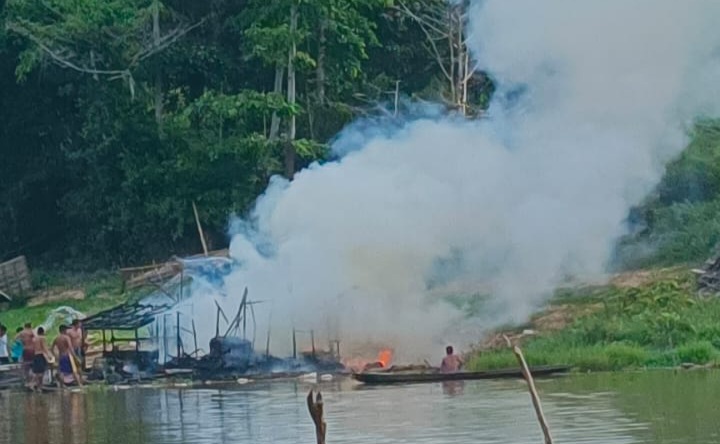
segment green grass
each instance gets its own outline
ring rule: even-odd
[[[137,292],[129,293],[122,293],[122,282],[116,274],[104,272],[90,274],[76,275],[38,271],[33,273],[33,283],[35,289],[31,295],[40,296],[48,292],[58,293],[67,290],[82,290],[86,298],[79,300],[62,300],[54,301],[38,306],[26,306],[26,300],[20,300],[5,311],[0,311],[0,322],[8,327],[10,335],[14,334],[16,328],[29,321],[35,326],[41,324],[54,309],[63,306],[68,306],[87,315],[93,314],[139,296]],[[47,333],[49,338],[54,338],[56,332],[52,331]]]
[[[581,371],[607,371],[642,368],[676,366],[683,363],[705,364],[717,362],[720,357],[720,298],[699,299],[695,297],[692,280],[687,273],[673,279],[654,282],[641,288],[606,288],[590,297],[585,294],[575,302],[580,305],[603,303],[604,308],[578,318],[563,330],[545,333],[526,341],[522,346],[526,358],[530,365],[568,364]],[[508,349],[483,352],[470,357],[467,368],[474,370],[492,369],[517,366],[514,356]],[[566,294],[562,296],[565,302],[573,300]]]
[[[635,219],[641,222],[637,228],[643,228],[622,240],[618,246],[616,260],[618,268],[645,268],[651,266],[664,266],[685,263],[700,263],[713,253],[720,242],[720,219],[716,216],[720,210],[720,120],[706,120],[697,122],[691,133],[691,142],[679,157],[667,165],[664,177],[654,192],[633,213]]]

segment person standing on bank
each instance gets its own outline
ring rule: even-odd
[[[31,369],[33,376],[33,383],[32,388],[37,389],[43,386],[43,378],[48,368],[48,364],[50,359],[50,355],[45,338],[45,332],[43,327],[39,327],[33,341],[34,357],[32,361]]]
[[[8,344],[7,329],[5,325],[0,324],[0,365],[5,364],[10,364],[10,356]]]
[[[35,355],[34,350],[34,342],[35,334],[32,328],[32,323],[26,323],[22,331],[17,334],[16,339],[20,340],[23,346],[22,361],[23,372],[28,383],[31,379],[31,365]]]
[[[18,327],[16,330],[16,334],[11,350],[11,359],[13,363],[20,363],[22,358],[23,352],[23,346],[22,339],[18,335],[23,331],[22,327]]]

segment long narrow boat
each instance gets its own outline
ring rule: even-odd
[[[401,372],[382,371],[370,372],[354,373],[353,378],[366,384],[392,384],[436,382],[466,380],[495,379],[522,378],[523,374],[520,368],[503,369],[474,372],[466,372],[444,373],[437,371],[423,371]],[[563,365],[561,366],[539,366],[530,368],[533,377],[547,376],[564,373],[570,370],[570,366]]]

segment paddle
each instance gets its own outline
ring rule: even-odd
[[[70,356],[69,356],[72,369],[74,377],[77,382],[78,386],[82,387],[83,385],[77,366],[75,361],[76,357],[73,353],[70,353]]]

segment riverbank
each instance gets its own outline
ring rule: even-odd
[[[86,315],[93,314],[131,299],[137,297],[137,292],[123,292],[122,281],[117,273],[107,272],[100,272],[89,274],[66,274],[39,270],[33,272],[33,281],[35,289],[23,298],[13,301],[7,310],[0,311],[0,322],[8,327],[9,332],[13,335],[16,328],[29,321],[35,326],[44,323],[53,312],[62,307],[69,307]],[[55,331],[51,331],[47,334],[51,338],[55,337]]]
[[[507,334],[522,345],[526,357],[531,365],[555,365],[568,364],[578,371],[613,371],[631,369],[675,367],[689,363],[697,365],[720,365],[720,297],[697,297],[694,277],[688,266],[620,274],[606,286],[560,289],[546,309],[535,315],[527,324],[507,329],[481,343],[468,357],[468,370],[484,370],[516,366],[516,361],[499,334]],[[139,296],[138,292],[124,292],[120,277],[114,273],[97,273],[90,275],[65,275],[37,272],[33,276],[37,289],[30,295],[31,299],[0,313],[0,321],[12,331],[27,321],[37,325],[46,321],[51,313],[59,307],[68,306],[87,315],[93,314]]]
[[[559,291],[548,308],[534,317],[529,324],[501,332],[515,337],[521,343],[525,356],[531,365],[570,364],[578,371],[611,371],[647,368],[676,367],[684,364],[707,365],[720,364],[720,298],[714,297],[699,298],[696,294],[695,277],[686,266],[677,268],[623,274],[606,286]],[[468,355],[468,370],[481,370],[516,366],[516,360],[510,351],[495,337],[479,345],[478,350]]]

